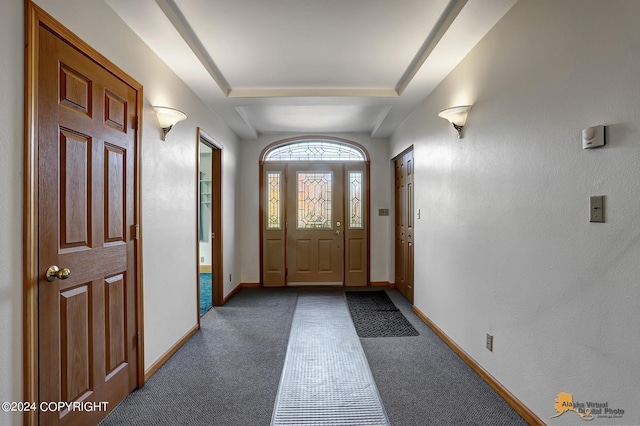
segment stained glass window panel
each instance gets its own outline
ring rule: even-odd
[[[362,202],[362,177],[363,175],[361,171],[356,171],[352,172],[349,172],[349,228],[363,228]]]
[[[267,172],[267,189],[268,187],[267,196],[267,223],[266,228],[269,230],[276,230],[281,229],[281,172],[276,171],[274,172]]]
[[[297,172],[297,229],[332,229],[332,172]]]
[[[365,157],[362,151],[355,147],[342,143],[324,140],[305,140],[276,147],[270,150],[265,156],[265,161],[361,161],[365,161]]]

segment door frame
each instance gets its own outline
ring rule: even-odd
[[[216,238],[212,240],[212,265],[216,262],[218,266],[215,277],[212,270],[212,302],[213,306],[219,306],[223,305],[223,282],[222,223],[222,148],[214,139],[209,136],[199,127],[197,129],[196,170],[196,269],[198,274],[197,287],[197,314],[198,324],[200,324],[200,243],[199,239],[200,209],[200,189],[199,185],[200,175],[200,144],[204,143],[212,149],[212,202],[213,208],[211,214],[211,232],[215,234]],[[215,253],[215,260],[213,257]]]
[[[134,168],[134,208],[135,222],[138,226],[134,242],[136,310],[136,327],[138,335],[138,349],[136,363],[137,372],[136,377],[137,387],[144,385],[144,358],[142,256],[140,186],[140,151],[143,90],[142,85],[81,39],[30,0],[25,0],[25,28],[24,143],[24,208],[23,228],[24,242],[23,299],[23,325],[24,401],[39,402],[39,392],[38,285],[40,274],[38,262],[38,134],[38,68],[39,34],[41,26],[46,27],[63,40],[130,86],[137,92],[136,109],[136,118],[133,124],[136,131],[134,152],[136,156]],[[24,425],[36,425],[38,421],[38,411],[25,412]]]
[[[265,162],[265,157],[268,152],[276,147],[306,140],[324,140],[354,147],[361,151],[364,155],[364,168],[364,172],[366,201],[364,207],[366,230],[366,287],[371,285],[370,275],[371,265],[370,261],[371,227],[371,191],[370,168],[370,155],[364,146],[352,140],[337,137],[321,135],[304,135],[280,140],[267,145],[262,151],[259,157],[259,260],[260,286],[264,287],[264,242],[266,205],[265,204],[265,174],[266,168],[276,171],[282,170],[283,178],[286,178],[287,162],[277,161]],[[281,231],[284,236],[285,246],[283,265],[283,286],[287,287],[286,267],[287,263],[286,248],[286,226],[283,226]],[[343,287],[347,287],[346,282],[346,235],[343,244]],[[342,165],[346,175],[345,165],[351,162],[334,162]],[[283,202],[286,207],[286,180]],[[345,184],[344,198],[346,203],[347,188]],[[283,217],[286,221],[286,208],[283,208]],[[273,169],[268,167],[274,165]],[[346,204],[342,207],[346,208]]]

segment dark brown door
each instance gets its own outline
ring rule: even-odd
[[[287,284],[292,285],[311,284],[342,285],[344,278],[343,270],[344,256],[343,240],[344,236],[343,203],[344,180],[342,164],[319,164],[293,163],[288,166],[287,175]]]
[[[405,229],[406,241],[404,258],[405,270],[405,296],[412,304],[414,300],[414,211],[414,166],[413,151],[410,151],[405,154],[404,158],[406,173],[405,181],[406,195],[406,209],[405,218],[406,224]]]
[[[413,151],[411,150],[401,155],[394,160],[395,178],[395,286],[409,301],[413,302],[414,292],[413,274],[414,244],[413,240],[414,226],[413,200],[414,192],[414,170]]]
[[[39,238],[38,259],[39,271],[39,401],[90,403],[106,402],[110,410],[136,387],[137,370],[136,299],[136,268],[134,246],[135,224],[135,132],[137,91],[42,26],[39,32],[38,79],[38,178]],[[40,424],[97,424],[106,411],[64,410],[40,412]]]
[[[213,177],[212,186],[211,227],[212,231],[211,242],[212,288],[212,301],[214,306],[221,306],[223,303],[223,270],[222,253],[222,198],[221,194],[222,186],[222,152],[220,148],[212,147],[212,163]]]
[[[405,216],[406,192],[405,187],[406,169],[404,163],[404,158],[401,156],[394,161],[395,177],[395,287],[404,295],[406,291],[405,277],[404,248],[406,243]]]

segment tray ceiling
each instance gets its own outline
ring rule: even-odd
[[[105,0],[114,10],[189,87],[243,139],[254,139],[261,133],[304,133],[365,132],[376,138],[388,138],[410,112],[426,98],[429,94],[517,0],[166,0]]]

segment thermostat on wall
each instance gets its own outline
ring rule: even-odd
[[[605,145],[605,128],[604,124],[599,126],[589,127],[584,129],[582,132],[582,139],[583,149],[588,149],[593,148],[600,147]]]

